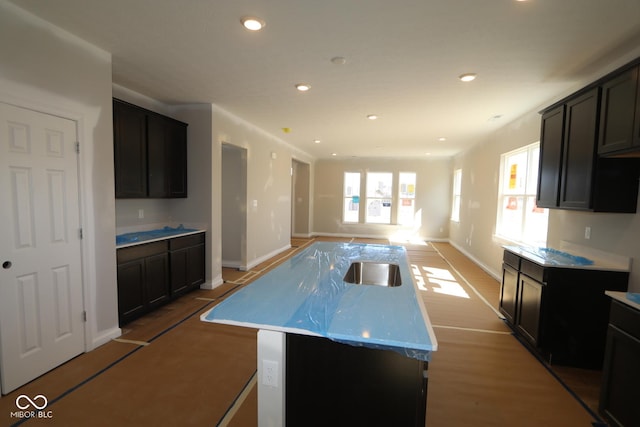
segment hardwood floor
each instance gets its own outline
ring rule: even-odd
[[[224,269],[223,273],[226,283],[214,290],[197,290],[154,312],[125,326],[122,337],[74,359],[0,399],[0,425],[14,425],[18,420],[10,416],[16,409],[15,400],[18,395],[45,395],[49,402],[50,418],[29,420],[26,425],[93,426],[222,426],[253,427],[257,425],[257,399],[254,374],[256,369],[256,330],[204,323],[199,320],[200,314],[261,275],[276,267],[282,259],[310,243],[309,239],[292,239],[292,250],[245,272]],[[552,372],[523,347],[496,313],[499,284],[492,278],[448,244],[437,243],[432,245],[406,245],[413,272],[438,340],[439,347],[430,364],[427,406],[427,425],[431,427],[450,426],[590,426],[601,422],[593,409],[597,405],[598,373],[575,370]],[[386,240],[356,239],[363,242],[388,244]],[[581,396],[586,404],[575,398],[576,394]]]

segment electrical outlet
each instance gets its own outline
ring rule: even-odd
[[[143,219],[144,217],[144,211],[143,209],[139,209],[138,212],[138,217],[139,219]]]
[[[590,239],[591,233],[591,227],[587,226],[586,228],[585,226],[585,231],[584,235],[585,239]]]
[[[277,361],[267,360],[263,359],[262,368],[263,368],[262,377],[262,384],[273,387],[279,387],[279,367]]]

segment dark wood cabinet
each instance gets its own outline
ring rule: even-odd
[[[500,298],[499,309],[509,323],[514,324],[516,323],[516,316],[518,300],[518,286],[519,278],[520,258],[512,253],[505,251],[504,255],[503,270],[502,284],[500,292]]]
[[[121,326],[144,314],[153,308],[167,300],[169,296],[169,268],[166,241],[160,241],[117,250],[117,269],[118,291],[119,321]]]
[[[542,266],[505,249],[504,256],[506,269],[503,268],[501,311],[518,336],[545,360],[550,363],[593,369],[600,369],[603,361],[608,317],[609,313],[608,299],[605,295],[605,290],[627,291],[629,272],[548,266]],[[514,267],[513,257],[520,258],[518,271]],[[517,278],[515,289],[516,299],[512,296],[514,290],[513,277]]]
[[[600,87],[595,87],[587,91],[582,92],[545,111],[542,116],[537,202],[539,207],[602,212],[635,213],[637,208],[638,186],[638,175],[640,171],[640,158],[602,158],[597,155],[597,149],[600,103]]]
[[[544,314],[543,305],[543,296],[545,285],[521,273],[519,278],[518,313],[515,326],[524,337],[535,347],[540,347],[543,342],[540,327],[543,324],[541,318]]]
[[[198,287],[205,282],[205,232],[122,248],[117,250],[117,274],[119,322],[121,326],[151,311],[170,300]]]
[[[335,425],[356,426],[425,426],[427,390],[427,363],[393,351],[354,346],[335,342],[326,338],[286,334],[286,426],[331,426]]]
[[[205,247],[204,232],[198,234],[171,239],[169,244],[171,268],[171,291],[172,295],[180,294],[192,289],[196,288],[205,281]]]
[[[593,182],[596,177],[594,173],[596,156],[597,130],[597,123],[599,108],[599,89],[596,88],[571,100],[566,103],[565,128],[562,159],[559,206],[565,208],[570,208],[587,210],[592,208],[592,190]]]
[[[640,426],[640,407],[637,403],[637,387],[640,382],[640,366],[638,362],[640,358],[640,311],[614,300],[611,304],[611,311],[607,337],[606,353],[603,367],[603,371],[599,410],[610,422],[611,426]]]
[[[113,99],[114,119],[114,150],[116,189],[116,198],[187,198],[187,124],[119,100]]]
[[[115,194],[117,198],[140,198],[147,197],[147,123],[146,112],[134,106],[114,100],[113,105],[114,135]]]
[[[640,66],[634,66],[602,84],[602,104],[600,118],[600,127],[598,151],[599,155],[626,155],[635,151],[640,156],[640,143]]]
[[[558,206],[560,185],[560,178],[562,162],[563,138],[564,138],[565,106],[561,105],[551,110],[546,112],[542,115],[541,126],[540,151],[539,163],[538,184],[537,199],[536,203],[538,207],[554,208]]]

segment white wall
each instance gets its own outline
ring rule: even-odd
[[[461,214],[460,223],[452,223],[450,241],[496,277],[500,277],[503,250],[501,245],[507,243],[494,237],[497,211],[497,197],[499,162],[500,154],[539,140],[540,126],[540,115],[533,111],[494,133],[489,140],[481,143],[454,159],[454,167],[463,169]],[[633,258],[636,265],[632,267],[629,283],[629,290],[640,293],[640,239],[640,213],[632,214],[609,214],[571,211],[552,209],[549,214],[547,246],[558,248],[561,241],[568,241],[579,245]],[[585,226],[590,226],[592,230],[590,240],[584,238]]]
[[[307,161],[311,160],[309,156],[295,149],[268,133],[218,107],[213,106],[214,150],[220,152],[222,143],[226,143],[247,149],[247,220],[246,269],[256,265],[290,246],[291,218],[291,162],[294,155]],[[219,163],[214,165],[213,169],[218,172],[218,178],[221,170]],[[275,152],[275,159],[271,156]]]
[[[1,101],[76,120],[79,126],[80,152],[81,210],[83,228],[83,275],[85,290],[85,307],[88,315],[87,334],[87,348],[90,349],[120,334],[118,326],[115,245],[115,208],[113,163],[112,98],[111,55],[6,2],[0,2],[0,97]]]
[[[246,149],[227,144],[222,144],[222,166],[221,170],[222,190],[221,208],[222,212],[222,263],[224,267],[243,268],[246,264],[246,242],[247,186]]]
[[[446,239],[449,234],[449,222],[451,198],[452,172],[450,159],[446,158],[421,160],[393,159],[356,159],[334,160],[318,160],[315,165],[314,183],[313,233],[323,235],[336,235],[370,237],[388,237],[399,234],[403,236],[426,239]],[[416,210],[420,215],[422,225],[416,228],[393,225],[365,224],[346,224],[342,222],[343,186],[343,172],[361,172],[364,181],[366,171],[377,172],[393,172],[396,181],[399,172],[416,172]],[[360,209],[364,209],[363,202]]]

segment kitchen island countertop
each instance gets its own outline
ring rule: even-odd
[[[229,324],[273,331],[325,337],[335,341],[357,346],[392,350],[416,359],[428,361],[437,347],[435,335],[409,267],[406,250],[400,246],[342,243],[316,242],[292,257],[279,266],[203,314],[200,320],[208,322]],[[393,263],[399,266],[402,285],[395,287],[350,284],[343,279],[351,263],[358,261]]]

